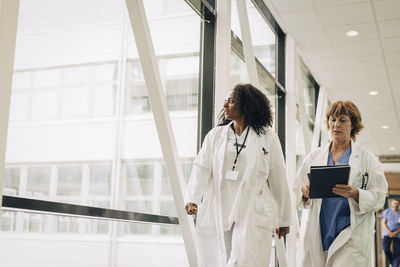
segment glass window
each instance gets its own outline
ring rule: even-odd
[[[129,96],[129,100],[127,108],[127,114],[134,114],[149,113],[151,110],[150,101],[148,95],[147,90],[144,84],[143,83],[135,84],[133,83],[128,85],[129,91],[128,90]]]
[[[8,195],[17,195],[19,194],[20,174],[20,169],[18,168],[5,168],[4,173],[4,185],[3,194]]]
[[[79,229],[79,219],[77,218],[67,217],[61,216],[57,216],[57,232],[62,233],[78,233]]]
[[[111,175],[111,164],[109,165],[93,165],[89,167],[90,175],[89,190],[89,194],[92,195],[109,195],[110,193]]]
[[[15,212],[5,211],[1,213],[0,220],[0,231],[8,232],[9,231],[14,231],[15,229]]]
[[[140,163],[134,164],[128,163],[130,164],[126,164],[126,186],[125,190],[127,195],[134,195],[139,196],[148,195],[152,195],[153,189],[154,167],[152,163]]]
[[[21,0],[18,27],[18,35],[13,88],[7,149],[7,158],[21,170],[19,189],[11,182],[6,185],[21,195],[43,196],[56,201],[124,210],[159,214],[159,212],[177,214],[173,205],[161,206],[161,202],[172,202],[167,175],[162,176],[163,156],[153,117],[143,74],[133,39],[125,2],[121,0],[109,1],[71,1],[59,0],[56,4],[43,0],[37,0],[33,6],[28,0]],[[197,109],[201,19],[185,1],[177,0],[159,1],[145,0],[146,10],[150,10],[149,23],[167,104],[177,142],[179,153],[186,160],[195,156],[197,144]],[[116,254],[120,253],[120,239],[115,234],[144,235],[152,247],[160,233],[181,236],[181,232],[145,224],[123,223],[124,227],[110,228],[117,224],[106,221],[57,216],[49,218],[41,214],[16,214],[3,221],[2,229],[16,232],[57,233],[68,238],[67,233],[109,234],[110,240],[116,241]],[[36,234],[30,241],[41,242],[42,235]],[[184,249],[180,236],[175,236],[176,244]],[[90,242],[103,242],[94,237]],[[184,264],[173,266],[187,266],[186,260]]]
[[[198,93],[198,77],[190,79],[180,79],[170,80],[166,81],[167,103],[168,109],[169,111],[184,110],[186,111],[191,110],[197,111]]]
[[[304,102],[306,106],[306,113],[310,121],[310,123],[309,121],[311,131],[313,131],[317,104],[317,98],[319,91],[319,86],[314,79],[314,78],[308,68],[302,60],[300,60],[301,78],[303,94],[304,98]]]
[[[43,90],[37,91],[33,94],[32,103],[32,110],[31,115],[33,120],[50,119],[55,119],[57,115],[58,99],[58,97],[57,88],[53,88],[49,90]]]
[[[94,93],[91,99],[92,103],[93,115],[96,116],[109,116],[114,114],[114,106],[116,94],[115,93],[115,86],[112,84],[96,84],[93,89]]]
[[[125,204],[125,210],[136,212],[153,213],[152,210],[153,202],[151,201],[145,201],[140,200],[136,201],[126,201]],[[125,225],[123,230],[124,234],[151,234],[152,232],[152,226],[151,224],[139,223],[130,223]]]
[[[11,97],[10,108],[10,113],[9,118],[10,116],[10,121],[22,121],[27,120],[28,115],[29,101],[29,97],[28,93],[22,93],[24,92],[19,93],[15,92],[13,88]]]
[[[31,87],[32,81],[32,73],[30,72],[14,72],[13,77],[12,86],[13,90],[23,89],[27,89]]]
[[[58,169],[57,191],[57,195],[64,196],[77,196],[81,195],[82,179],[82,167],[80,166],[59,166]]]
[[[231,50],[230,70],[231,80],[231,88],[233,88],[236,84],[241,83],[248,81],[248,77],[247,70],[245,62],[241,59],[235,51]]]
[[[34,72],[34,82],[33,86],[36,88],[49,87],[53,87],[58,85],[60,80],[60,74],[59,70],[55,69],[53,70],[43,70]]]
[[[64,88],[62,96],[62,117],[83,117],[87,116],[89,109],[89,88],[86,86],[76,86],[74,87]]]
[[[27,189],[26,193],[27,195],[36,196],[48,196],[49,194],[50,176],[50,167],[28,167],[27,170]]]
[[[249,25],[251,33],[251,37],[255,56],[272,75],[275,76],[276,45],[276,36],[274,32],[255,6],[254,5],[251,0],[246,0],[246,4],[249,21]],[[232,1],[232,14],[231,18],[232,22],[232,29],[235,34],[242,40],[238,12],[236,4],[236,1]]]
[[[81,66],[77,67],[68,67],[63,69],[63,73],[64,75],[63,80],[63,84],[66,85],[88,84],[91,81],[92,69],[90,66]]]

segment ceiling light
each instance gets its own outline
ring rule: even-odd
[[[389,150],[393,151],[397,148],[394,147],[390,147]]]
[[[350,37],[354,37],[359,35],[359,33],[360,32],[356,31],[351,30],[351,31],[346,32],[346,35]]]
[[[384,129],[388,129],[389,127],[390,126],[384,125],[380,128]]]
[[[376,91],[371,91],[370,90],[369,95],[374,96],[378,94],[378,92]]]

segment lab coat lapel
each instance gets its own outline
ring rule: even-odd
[[[251,128],[250,127],[248,139],[246,142],[247,148],[246,154],[247,160],[247,165],[244,173],[243,176],[241,184],[245,183],[253,176],[255,169],[256,171],[257,157],[257,149],[259,148],[261,152],[261,137],[257,135],[257,133]]]
[[[361,170],[360,171],[360,166],[361,158],[360,149],[358,145],[352,141],[351,142],[352,152],[350,156],[349,163],[349,164],[351,167],[350,171],[349,184],[353,184],[353,183],[355,176],[359,175]]]
[[[351,153],[349,161],[349,165],[351,166],[349,180],[348,184],[352,184],[355,176],[359,174],[360,172],[360,151],[359,146],[352,141],[351,142]],[[329,261],[336,251],[346,243],[349,239],[351,235],[352,229],[354,227],[353,222],[355,221],[351,218],[351,222],[350,227],[347,228],[342,231],[337,237],[334,241],[329,249],[327,258],[327,262],[330,262]],[[349,200],[349,205],[351,212],[351,216],[352,218],[353,216],[353,207],[350,201]]]
[[[218,165],[217,166],[217,174],[219,186],[218,188],[220,188],[221,182],[223,178],[223,166],[225,158],[225,154],[228,136],[228,132],[233,122],[232,120],[228,125],[224,126],[224,127],[220,134],[219,139],[220,139],[222,143],[218,147],[218,149],[216,153],[216,159],[215,159]]]

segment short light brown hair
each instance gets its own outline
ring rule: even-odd
[[[349,117],[351,121],[351,128],[352,126],[351,135],[350,133],[351,137],[355,142],[356,137],[359,133],[364,127],[363,122],[362,124],[361,114],[359,110],[355,104],[351,101],[347,100],[343,101],[340,101],[340,100],[333,103],[327,108],[326,115],[326,125],[329,131],[329,117],[334,116],[332,117],[337,117],[343,115],[345,115]]]

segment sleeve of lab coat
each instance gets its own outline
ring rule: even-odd
[[[385,200],[388,188],[388,186],[381,163],[379,161],[372,153],[368,152],[368,163],[362,163],[362,165],[365,164],[369,166],[367,171],[369,176],[368,186],[367,184],[367,190],[359,189],[359,199],[358,204],[354,199],[350,198],[355,208],[355,214],[360,215],[365,213],[377,211],[383,207]]]
[[[202,198],[208,182],[211,176],[211,143],[211,136],[214,136],[211,130],[206,136],[203,142],[202,147],[197,156],[194,162],[192,170],[191,176],[186,187],[185,198],[185,204],[189,203],[193,203],[197,205],[201,202]]]
[[[290,226],[291,218],[291,207],[289,187],[288,186],[284,159],[280,143],[278,136],[274,133],[272,133],[272,138],[270,146],[270,168],[268,180],[269,187],[277,205],[278,218],[279,220],[278,225],[281,227]]]
[[[307,155],[302,164],[298,172],[293,184],[292,189],[294,193],[297,207],[302,208],[306,208],[310,207],[311,203],[312,200],[310,199],[306,202],[303,201],[302,196],[301,187],[306,184],[309,184],[309,181],[308,174],[310,170],[311,163],[312,157],[312,153],[316,153],[314,152],[313,152],[308,155]]]

